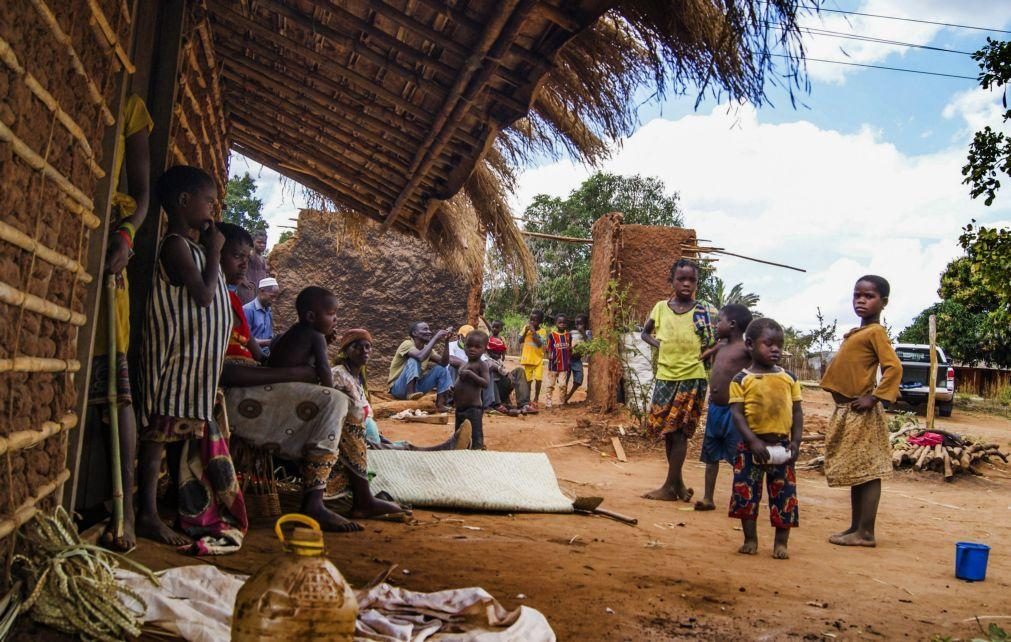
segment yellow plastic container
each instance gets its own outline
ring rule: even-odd
[[[275,531],[286,552],[273,560],[248,579],[237,594],[232,623],[232,640],[241,642],[268,640],[275,642],[313,640],[352,641],[358,612],[357,601],[350,587],[334,564],[325,557],[323,533],[317,521],[300,514],[287,514],[277,520]],[[310,528],[296,527],[286,539],[281,526],[290,522],[299,523]]]

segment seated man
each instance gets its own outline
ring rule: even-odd
[[[388,390],[395,399],[418,399],[425,393],[433,390],[437,392],[436,407],[439,412],[447,412],[447,397],[453,386],[452,376],[448,368],[450,356],[448,344],[452,331],[448,329],[442,329],[433,334],[427,322],[415,322],[410,329],[410,337],[400,344],[391,362],[388,380]],[[434,352],[435,345],[442,342],[442,352]]]
[[[274,335],[272,311],[272,304],[278,295],[279,289],[277,280],[270,276],[259,281],[257,297],[243,306],[243,310],[249,324],[253,339],[257,342],[263,354],[269,355],[269,347]]]

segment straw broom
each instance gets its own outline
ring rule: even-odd
[[[117,319],[116,300],[116,275],[109,275],[106,280],[106,294],[108,318],[108,384],[107,393],[108,397],[112,467],[114,537],[114,541],[118,541],[124,536],[124,497],[121,467],[121,453],[119,433],[118,402],[118,377],[116,323]]]

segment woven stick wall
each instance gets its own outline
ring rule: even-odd
[[[229,142],[224,111],[218,61],[215,54],[207,12],[203,2],[194,1],[188,5],[185,19],[177,101],[175,107],[170,149],[171,163],[197,166],[203,169],[217,180],[220,197],[224,197],[228,170]]]
[[[119,70],[132,67],[125,53],[131,30],[129,10],[124,0],[7,0],[0,14],[0,290],[0,490],[0,546],[0,555],[8,555],[12,538],[6,537],[40,509],[53,506],[55,491],[68,476],[66,461],[68,431],[78,424],[74,378],[82,365],[75,360],[78,330],[85,322],[85,288],[98,286],[96,277],[84,268],[92,230],[100,226],[93,201],[97,183],[110,163],[101,158],[104,129],[115,122],[111,108]]]

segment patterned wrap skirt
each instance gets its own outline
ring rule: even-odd
[[[890,476],[893,470],[887,426],[881,404],[877,403],[871,410],[864,412],[855,411],[847,404],[837,404],[829,423],[826,435],[825,474],[829,487],[855,486]]]
[[[683,433],[686,438],[692,438],[698,426],[706,398],[708,384],[706,379],[690,379],[678,381],[655,380],[649,417],[647,419],[647,433],[653,440],[672,433]]]

